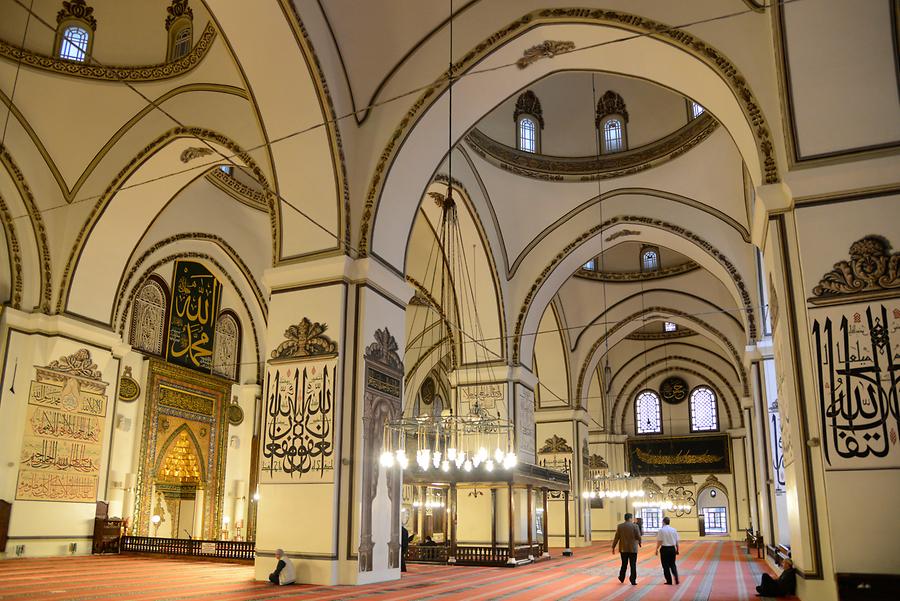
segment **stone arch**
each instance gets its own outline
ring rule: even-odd
[[[724,54],[690,33],[640,16],[615,11],[572,8],[536,10],[523,16],[477,45],[452,66],[458,120],[452,136],[454,142],[480,118],[483,104],[493,105],[539,78],[551,70],[584,69],[602,70],[613,65],[617,71],[666,85],[700,102],[714,114],[730,133],[749,168],[754,183],[774,183],[780,180],[769,127],[759,104],[746,79]],[[418,197],[427,184],[420,173],[423,161],[438,164],[442,151],[433,144],[435,129],[444,128],[448,75],[444,73],[414,102],[390,137],[374,170],[361,216],[359,246],[361,254],[378,256],[401,271],[403,267],[403,244],[389,238],[387,230],[380,237],[378,216],[383,213],[381,224],[389,224],[394,237],[398,226],[407,229],[415,214],[407,207],[410,197]],[[502,65],[520,52],[536,56],[535,60],[521,59],[520,66],[527,67],[492,80],[493,88],[482,78],[459,78],[477,66],[484,69]],[[540,39],[576,39],[573,46],[595,46],[581,51],[556,54],[552,61],[540,62],[539,46],[528,48]],[[597,38],[611,37],[622,30],[645,34],[630,41],[632,53],[624,53],[611,46],[596,47]]]

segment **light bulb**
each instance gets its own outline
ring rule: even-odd
[[[450,461],[455,461],[457,457],[457,449],[452,447],[448,449],[447,450],[447,459]]]
[[[496,463],[502,463],[502,462],[504,458],[504,453],[498,446],[495,450],[494,455],[494,459]]]
[[[466,472],[470,472],[472,469],[472,461],[470,460],[466,460],[463,465],[463,467]]]
[[[440,466],[441,462],[441,452],[436,450],[433,454],[432,461],[434,468],[436,469]]]
[[[380,464],[384,467],[389,468],[393,466],[394,462],[394,458],[393,454],[388,451],[382,453],[380,460]]]
[[[450,468],[450,462],[447,460],[445,460],[441,462],[441,468],[444,472],[448,472]]]
[[[485,467],[486,471],[491,472],[494,470],[494,461],[490,459],[488,459],[485,463]]]

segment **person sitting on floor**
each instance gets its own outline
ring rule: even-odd
[[[294,583],[296,578],[295,570],[293,562],[285,555],[283,549],[278,548],[275,552],[275,557],[278,561],[275,571],[269,575],[269,580],[272,584],[281,585],[285,585]]]
[[[437,546],[437,543],[433,540],[431,536],[426,536],[424,541],[421,546]]]
[[[790,558],[783,561],[783,571],[777,580],[765,573],[762,575],[761,584],[756,587],[758,597],[759,596],[773,597],[788,596],[795,594],[796,584],[796,571]]]

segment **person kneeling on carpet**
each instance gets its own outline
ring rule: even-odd
[[[775,597],[794,595],[796,587],[796,571],[790,558],[783,561],[783,571],[777,580],[765,573],[762,575],[761,584],[756,587],[758,596]]]
[[[275,571],[269,575],[269,581],[274,584],[279,585],[285,585],[294,583],[296,578],[294,564],[285,554],[283,549],[278,548],[275,553],[275,557],[278,561]]]

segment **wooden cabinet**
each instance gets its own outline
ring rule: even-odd
[[[119,546],[124,520],[120,518],[99,518],[95,518],[92,551],[93,554],[113,553],[119,553]]]

